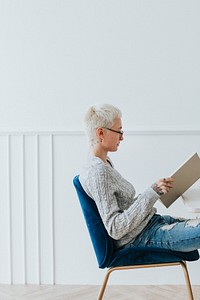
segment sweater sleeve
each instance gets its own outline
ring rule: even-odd
[[[95,176],[91,176],[89,184],[89,188],[91,196],[95,201],[104,224],[107,230],[109,235],[116,240],[120,239],[125,235],[131,232],[135,229],[141,225],[146,218],[151,215],[152,216],[155,212],[153,206],[159,198],[158,194],[150,187],[136,198],[132,199],[132,203],[126,210],[121,210],[118,204],[118,202],[116,190],[119,189],[119,183],[114,176],[113,178],[109,172],[109,168],[103,168],[99,173],[99,169],[95,174]]]

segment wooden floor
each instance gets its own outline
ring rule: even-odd
[[[84,300],[96,300],[99,289],[99,286],[87,286],[65,285],[43,285],[39,286],[35,285],[0,285],[0,300],[31,300],[35,299],[40,300],[73,300],[77,299]],[[104,300],[127,300],[131,299],[140,300],[181,300],[188,299],[186,290],[185,286],[170,285],[160,286],[161,285],[155,286],[108,286],[106,290]],[[193,286],[194,300],[200,300],[200,286]]]

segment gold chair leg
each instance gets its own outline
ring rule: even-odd
[[[184,274],[186,283],[186,285],[188,294],[189,300],[194,300],[192,289],[189,276],[188,270],[186,264],[187,263],[183,261],[179,263],[181,264]]]
[[[102,285],[99,292],[97,300],[102,300],[104,294],[107,284],[110,274],[112,271],[112,269],[108,269]]]

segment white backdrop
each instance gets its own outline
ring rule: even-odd
[[[200,123],[199,118],[200,40],[199,1],[172,1],[72,0],[8,1],[0,0],[0,128],[1,163],[0,240],[1,283],[48,283],[89,284],[101,282],[104,270],[99,272],[72,184],[72,177],[78,173],[84,164],[87,153],[87,143],[82,131],[82,119],[87,106],[95,102],[108,102],[117,105],[122,109],[124,130],[129,132],[121,146],[119,152],[113,155],[115,165],[127,179],[133,182],[139,192],[159,177],[166,176],[193,152],[199,150]],[[148,275],[149,271],[126,276],[123,282],[117,275],[112,282],[144,284],[153,283],[183,283],[183,277],[170,269],[167,273],[161,270],[157,276]],[[167,211],[158,203],[159,212],[191,216],[180,201],[181,208],[176,204]],[[190,264],[192,282],[200,285],[198,273],[199,263]]]
[[[21,129],[29,128],[38,130],[45,129],[56,129],[61,130],[71,129],[80,130],[83,112],[92,102],[109,102],[119,105],[125,116],[126,128],[133,129],[137,127],[164,127],[168,126],[189,127],[199,127],[199,100],[200,54],[199,14],[200,4],[198,0],[151,1],[119,0],[25,0],[11,1],[0,0],[0,38],[1,42],[0,53],[0,80],[1,84],[0,95],[0,128]]]

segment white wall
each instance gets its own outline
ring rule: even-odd
[[[23,129],[28,128],[40,130],[44,129],[80,129],[83,111],[93,102],[109,102],[118,104],[124,112],[126,128],[162,126],[194,127],[199,126],[199,114],[198,110],[200,49],[199,36],[199,10],[200,4],[198,0],[151,1],[119,0],[38,0],[32,1],[28,0],[6,1],[0,0],[0,37],[1,41],[0,54],[0,63],[1,67],[0,78],[1,85],[0,94],[0,128]]]
[[[138,192],[150,184],[159,177],[166,176],[193,152],[200,150],[199,137],[200,132],[199,109],[200,46],[199,37],[200,22],[198,12],[200,8],[199,1],[99,1],[78,0],[64,1],[6,1],[0,0],[0,83],[0,129],[1,165],[0,238],[1,242],[0,255],[1,270],[0,275],[0,283],[64,283],[89,284],[101,282],[104,271],[97,270],[97,265],[72,184],[72,177],[80,171],[87,155],[87,143],[82,131],[83,113],[92,102],[108,102],[118,105],[123,111],[124,130],[130,130],[118,152],[113,155],[115,165],[125,177],[134,183]],[[183,283],[183,278],[178,271],[159,272],[159,276],[148,276],[149,271],[143,271],[124,279],[124,283],[146,284],[155,282],[166,283]],[[168,211],[158,203],[159,212],[191,216],[180,201],[181,210],[177,202]],[[192,282],[200,285],[198,273],[199,263],[190,264]],[[122,282],[122,277],[115,276],[113,282]]]

